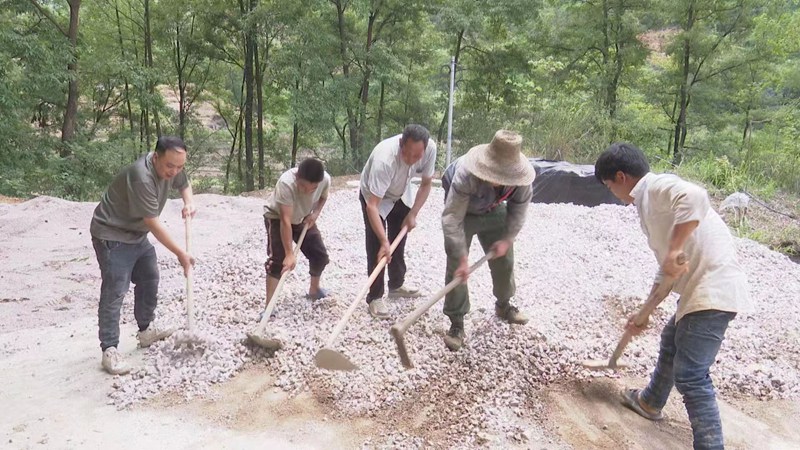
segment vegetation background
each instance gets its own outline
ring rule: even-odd
[[[428,126],[444,151],[447,135],[447,111],[451,57],[457,61],[452,145],[455,156],[490,138],[498,127],[512,128],[525,136],[528,155],[589,163],[613,140],[631,141],[645,150],[657,170],[675,172],[704,184],[716,196],[745,190],[779,213],[777,225],[762,227],[759,217],[735,223],[736,231],[792,253],[798,250],[797,199],[800,189],[800,1],[752,0],[109,0],[0,0],[0,194],[25,198],[39,194],[95,202],[119,168],[152,149],[157,135],[180,134],[190,147],[190,169],[196,190],[232,194],[266,188],[301,155],[314,154],[324,159],[332,175],[358,174],[373,145],[413,122]]]

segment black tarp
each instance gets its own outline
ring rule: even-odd
[[[594,165],[582,165],[574,164],[564,161],[556,161],[534,158],[528,158],[536,171],[536,178],[532,184],[533,190],[532,202],[541,203],[569,203],[591,207],[603,204],[623,204],[604,185],[594,177]]]
[[[603,204],[622,204],[594,175],[594,166],[573,164],[565,161],[556,161],[534,158],[528,158],[536,172],[536,178],[532,184],[533,192],[532,202],[539,203],[569,203],[591,207]],[[455,169],[455,161],[447,169],[442,177],[442,184],[447,192]]]

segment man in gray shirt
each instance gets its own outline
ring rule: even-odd
[[[522,138],[518,134],[500,129],[490,143],[474,147],[464,156],[454,161],[444,174],[442,181],[446,196],[442,222],[447,258],[446,283],[459,276],[464,281],[445,296],[444,313],[450,318],[451,326],[444,339],[447,347],[454,352],[462,347],[465,338],[463,317],[470,309],[468,291],[466,283],[469,274],[468,253],[473,236],[477,235],[484,252],[495,251],[494,257],[489,263],[496,300],[495,311],[498,317],[511,324],[525,324],[529,319],[509,302],[515,293],[513,249],[513,241],[525,222],[528,207],[532,197],[532,183],[535,177],[535,170],[521,151]]]
[[[393,255],[389,256],[390,244],[405,226],[409,233],[416,225],[416,216],[426,201],[430,193],[436,158],[436,143],[430,139],[428,130],[421,126],[412,124],[405,127],[403,133],[383,140],[375,147],[362,171],[359,196],[365,225],[365,240],[369,274],[371,274],[381,259],[387,255],[389,276],[388,285],[390,298],[420,297],[418,289],[405,284],[406,267],[404,257],[405,236],[402,238]],[[382,299],[384,292],[384,278],[382,270],[371,286],[366,299],[369,312],[373,317],[388,318],[388,310]],[[415,176],[421,177],[420,187],[414,197],[411,188],[411,179]]]
[[[93,245],[101,272],[102,282],[98,312],[100,345],[103,352],[102,367],[111,374],[126,374],[131,369],[118,352],[120,309],[131,282],[135,283],[134,296],[134,315],[139,329],[138,338],[140,347],[146,347],[158,340],[168,337],[175,330],[161,329],[152,324],[157,301],[159,274],[155,249],[146,236],[150,232],[169,250],[176,255],[186,275],[194,263],[194,259],[174,241],[159,220],[159,216],[165,205],[169,188],[179,190],[184,201],[183,218],[195,215],[191,186],[183,170],[187,155],[185,144],[180,138],[164,136],[158,139],[155,152],[147,154],[122,170],[111,183],[94,212],[90,227]]]

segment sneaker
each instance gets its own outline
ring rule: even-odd
[[[161,329],[151,323],[146,330],[138,332],[137,335],[139,342],[139,346],[143,348],[148,347],[157,341],[167,338],[175,332],[175,328]]]
[[[412,287],[407,285],[403,285],[395,289],[390,289],[388,295],[389,298],[414,298],[421,297],[422,295],[418,288]]]
[[[664,416],[661,410],[652,408],[643,402],[641,398],[641,390],[637,389],[624,389],[621,391],[622,403],[624,405],[646,419],[657,421],[662,420]]]
[[[507,302],[503,304],[496,303],[495,308],[495,312],[498,317],[510,324],[516,324],[523,325],[527,323],[529,319],[525,314],[521,312],[514,306]]]
[[[103,352],[102,359],[102,368],[111,375],[123,375],[129,373],[131,369],[129,365],[124,360],[116,347],[109,347]]]
[[[384,319],[389,317],[388,309],[382,299],[378,298],[371,301],[368,305],[369,312],[373,317],[378,318]]]
[[[451,324],[451,326],[449,330],[444,337],[444,341],[447,348],[452,351],[456,351],[460,350],[463,345],[465,337],[465,333],[462,325]]]

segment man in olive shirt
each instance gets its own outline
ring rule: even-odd
[[[134,315],[139,328],[138,337],[140,347],[146,347],[158,340],[168,337],[174,330],[159,329],[152,323],[157,302],[159,274],[155,249],[146,236],[150,232],[177,257],[186,274],[194,263],[194,259],[174,241],[159,220],[159,216],[165,205],[169,188],[179,190],[184,202],[183,217],[194,216],[192,190],[186,175],[183,171],[187,155],[186,146],[180,138],[164,136],[158,139],[155,152],[145,155],[119,173],[105,192],[94,212],[90,227],[93,245],[100,268],[102,281],[98,312],[100,345],[103,352],[102,367],[111,374],[125,374],[131,369],[118,352],[120,312],[124,297],[132,281],[135,285],[134,294]]]
[[[469,274],[468,253],[473,236],[477,235],[484,252],[495,251],[494,257],[489,263],[496,300],[495,311],[497,316],[510,324],[525,324],[529,319],[509,302],[515,293],[513,249],[513,242],[526,220],[527,210],[532,197],[532,183],[535,177],[535,170],[521,151],[522,137],[514,132],[499,129],[490,143],[473,147],[466,155],[452,163],[443,176],[442,182],[446,195],[442,223],[447,257],[446,284],[456,277],[461,277],[463,282],[445,296],[444,313],[450,318],[451,326],[444,339],[447,347],[454,352],[462,347],[465,338],[463,317],[470,309],[468,291],[466,283]]]

